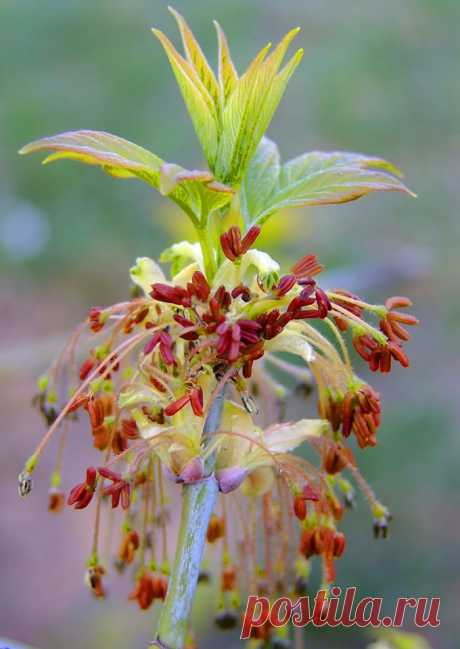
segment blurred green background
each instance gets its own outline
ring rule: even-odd
[[[346,206],[316,208],[275,217],[264,239],[286,263],[314,250],[328,267],[327,283],[346,286],[380,301],[388,294],[410,293],[422,323],[411,344],[412,370],[395,369],[390,378],[375,377],[374,384],[382,393],[385,408],[379,446],[360,455],[362,469],[396,517],[389,540],[373,542],[370,521],[363,503],[344,522],[351,546],[339,565],[339,584],[360,586],[363,594],[383,595],[389,611],[397,596],[441,596],[441,629],[424,633],[434,648],[458,648],[460,589],[459,527],[458,353],[460,222],[458,218],[460,69],[459,44],[460,4],[459,0],[323,0],[319,2],[248,0],[175,0],[213,61],[216,48],[212,17],[224,25],[239,70],[267,40],[275,41],[294,25],[303,27],[297,42],[306,53],[269,131],[286,159],[309,149],[343,149],[384,156],[405,170],[407,183],[419,195],[416,201],[403,196],[374,196]],[[82,565],[88,553],[89,535],[85,514],[66,513],[57,519],[46,516],[46,471],[38,471],[36,494],[20,503],[16,494],[16,473],[43,428],[29,405],[37,374],[45,369],[62,340],[92,305],[123,299],[128,288],[128,267],[138,255],[155,256],[173,239],[187,235],[185,218],[141,183],[116,181],[97,171],[68,162],[41,168],[38,157],[18,158],[16,150],[30,140],[64,130],[90,128],[111,131],[151,149],[167,160],[194,166],[203,165],[199,149],[164,54],[148,28],[157,25],[177,40],[174,23],[161,0],[16,1],[2,0],[0,8],[0,358],[2,450],[0,464],[2,526],[0,534],[0,634],[46,649],[145,647],[154,623],[116,592],[105,602],[92,602],[82,583]],[[369,639],[364,630],[308,632],[307,647],[363,648]],[[207,608],[197,612],[203,647],[237,647],[237,639],[214,632]]]

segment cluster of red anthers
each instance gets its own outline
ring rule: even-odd
[[[255,283],[212,287],[203,273],[197,269],[186,286],[153,283],[150,294],[154,301],[144,298],[106,309],[96,307],[91,310],[88,320],[91,331],[98,333],[111,321],[111,335],[105,344],[92,348],[79,370],[80,381],[88,383],[88,388],[81,387],[66,407],[66,415],[84,409],[88,414],[94,447],[117,460],[132,447],[135,459],[123,475],[110,468],[112,461],[100,468],[88,467],[83,481],[72,488],[66,502],[76,510],[85,509],[94,499],[99,504],[108,501],[114,509],[124,510],[123,531],[115,566],[120,570],[139,560],[135,588],[129,597],[145,610],[156,600],[164,600],[168,585],[168,561],[165,553],[167,516],[162,484],[164,472],[157,458],[142,466],[144,457],[142,449],[136,454],[134,441],[141,445],[140,434],[135,419],[121,412],[114,373],[127,369],[122,346],[114,347],[113,342],[119,334],[130,334],[138,324],[142,331],[133,336],[134,342],[142,340],[141,365],[143,378],[165,397],[169,393],[168,378],[181,376],[183,394],[173,396],[167,404],[143,405],[140,410],[151,422],[163,424],[188,404],[196,417],[204,417],[204,393],[197,379],[203,366],[212,367],[217,377],[226,375],[239,384],[252,377],[253,363],[264,355],[266,342],[276,337],[293,321],[329,318],[339,337],[349,329],[355,349],[373,370],[390,371],[392,360],[409,365],[402,346],[411,336],[405,327],[417,324],[417,318],[400,311],[412,305],[407,298],[392,297],[382,306],[369,305],[348,291],[338,290],[327,293],[318,286],[315,278],[324,268],[312,254],[305,256],[280,278],[258,276]],[[318,358],[318,376],[324,371],[324,381],[319,381],[319,415],[330,423],[330,434],[318,440],[322,475],[334,476],[347,467],[358,472],[352,451],[344,444],[353,432],[360,448],[375,446],[381,413],[380,395],[351,372],[345,387],[334,384],[332,377],[336,367],[329,368],[320,348]],[[300,539],[297,551],[303,562],[316,554],[322,559],[325,582],[331,583],[335,576],[335,560],[343,554],[346,544],[345,536],[335,528],[344,511],[344,506],[352,504],[353,490],[343,487],[344,479],[337,480],[338,489],[345,498],[343,506],[328,480],[311,481],[311,476],[302,473],[300,480],[293,463],[293,477],[288,486],[293,502],[289,514],[297,518],[300,526]],[[231,264],[240,265],[259,234],[259,227],[250,228],[245,237],[235,225],[221,235],[222,252]],[[284,504],[281,498],[285,485],[280,485],[278,496],[271,494],[262,499],[262,533],[270,534]],[[222,567],[220,591],[224,602],[233,602],[238,591],[237,570],[230,560],[225,560]],[[176,482],[190,482],[203,475],[202,459],[194,458],[175,474],[166,472]],[[207,532],[208,544],[222,539],[228,551],[227,521],[215,514],[211,518]],[[96,597],[104,597],[103,577],[105,570],[99,563],[96,559],[89,565],[87,578]],[[234,627],[239,618],[235,608],[226,604],[216,617],[216,624],[222,628]],[[55,401],[47,401],[44,392],[37,402],[49,425],[59,416]],[[373,530],[376,536],[386,536],[389,516],[384,508],[377,506]],[[65,495],[57,486],[50,490],[49,510],[61,511],[65,503]],[[163,562],[159,570],[152,532],[158,525],[163,531]],[[379,318],[379,331],[363,320],[366,312]],[[266,625],[257,631],[259,639],[268,638],[272,632]],[[30,490],[30,476],[24,475],[21,494]],[[299,571],[294,592],[302,593],[302,579]],[[187,373],[181,375],[184,349],[187,357]],[[141,508],[132,505],[141,500],[144,522],[140,522]],[[166,304],[173,306],[167,310],[167,325],[163,319]],[[270,308],[262,313],[259,305],[265,302]],[[153,560],[144,559],[147,551]]]
[[[410,340],[410,333],[402,325],[413,326],[418,324],[418,319],[412,315],[395,310],[401,308],[407,308],[413,304],[407,297],[393,296],[386,301],[384,311],[379,324],[381,332],[385,335],[385,343],[376,340],[373,336],[362,331],[358,325],[353,331],[352,341],[355,349],[358,353],[368,364],[371,371],[375,372],[380,370],[383,374],[391,371],[392,360],[396,360],[404,367],[409,367],[409,360],[403,349],[403,343]],[[361,320],[364,309],[359,298],[348,291],[341,290],[336,292],[332,302],[338,305]],[[348,328],[348,321],[340,315],[335,315],[335,322],[343,332]]]
[[[106,467],[101,467],[96,470],[94,467],[89,467],[86,472],[86,476],[85,481],[75,486],[70,492],[66,503],[76,509],[85,509],[90,503],[96,490],[98,472],[101,477],[112,481],[112,485],[104,489],[104,496],[111,496],[112,508],[116,508],[121,503],[122,508],[126,510],[129,508],[130,500],[130,483],[119,474]]]
[[[259,288],[273,300],[279,300],[280,305],[251,319],[243,317],[236,320],[227,316],[235,299],[247,303],[261,299],[259,294],[254,294],[249,286],[242,283],[229,291],[223,284],[213,291],[202,271],[196,271],[185,287],[159,283],[152,284],[151,296],[157,301],[178,306],[173,318],[179,327],[177,336],[189,342],[191,356],[204,349],[209,353],[207,361],[215,366],[234,366],[236,372],[240,369],[244,378],[251,378],[253,362],[264,355],[264,342],[278,336],[290,321],[297,320],[324,319],[330,314],[341,331],[346,331],[351,325],[353,345],[362,358],[368,362],[371,370],[389,372],[393,358],[407,368],[409,362],[401,344],[411,337],[403,325],[415,325],[418,321],[414,316],[395,310],[412,305],[407,298],[397,297],[389,298],[384,307],[371,307],[348,291],[336,290],[330,298],[317,284],[314,277],[324,269],[314,254],[305,256],[291,268],[291,272],[281,277],[274,286],[266,287],[258,280]],[[375,435],[380,422],[380,399],[378,393],[364,385],[336,398],[329,396],[328,402],[320,408],[322,416],[330,421],[334,431],[341,429],[344,438],[354,432],[361,447],[376,445]],[[221,235],[221,245],[226,258],[239,265],[242,256],[248,251],[259,235],[260,228],[253,226],[243,238],[238,227],[234,226]],[[174,335],[171,328],[167,326],[156,331],[144,347],[144,354],[148,355],[158,348],[163,362],[168,366],[176,365]],[[161,415],[172,416],[189,403],[196,416],[203,416],[203,393],[192,381],[185,393],[167,406]],[[381,338],[364,326],[363,314],[366,308],[379,309]],[[88,404],[96,446],[104,448],[109,435],[102,416],[97,426]],[[89,320],[92,331],[100,331],[107,319],[107,312],[95,307],[90,313]],[[85,379],[97,363],[94,352],[80,367],[80,379]],[[148,308],[142,308],[125,326],[129,330],[146,319]],[[126,437],[118,432],[113,443],[121,449],[126,448]],[[165,392],[165,386],[156,378],[151,376],[151,381],[160,392]],[[295,287],[299,287],[296,296],[286,303],[286,295]],[[113,370],[117,370],[116,358],[112,353],[107,359]],[[109,402],[102,414],[110,416]],[[154,324],[144,322],[146,330]]]
[[[293,509],[295,515],[302,525],[299,549],[299,553],[307,559],[314,555],[323,555],[323,560],[327,575],[327,582],[332,582],[335,577],[334,559],[342,556],[346,546],[345,535],[332,527],[318,524],[318,516],[309,517],[307,502],[312,502],[317,510],[314,514],[320,514],[324,505],[316,492],[309,484],[305,484],[300,494],[295,495]],[[329,509],[338,521],[343,515],[343,508],[335,498],[328,503]],[[333,449],[333,452],[343,459],[338,449]],[[344,458],[342,468],[346,463]]]
[[[307,255],[292,268],[292,273],[281,278],[275,287],[265,290],[275,299],[281,299],[297,284],[302,290],[284,307],[276,308],[253,319],[242,318],[231,322],[225,318],[234,300],[240,299],[247,303],[258,297],[252,294],[249,286],[241,284],[229,292],[223,285],[213,292],[202,272],[196,270],[186,287],[156,283],[152,285],[151,296],[157,301],[176,305],[183,310],[175,315],[173,320],[183,328],[180,337],[193,343],[208,338],[209,347],[215,348],[216,362],[240,365],[244,378],[250,378],[253,363],[264,354],[264,340],[272,339],[280,333],[291,320],[325,318],[332,306],[325,292],[317,286],[313,276],[323,269],[314,255]],[[251,228],[243,239],[239,228],[235,226],[221,236],[222,251],[231,261],[236,262],[245,254],[256,239],[260,231],[258,227]],[[168,364],[174,364],[171,336],[164,330],[154,334],[144,350],[147,354],[159,344],[162,358]],[[173,414],[190,402],[196,415],[201,413],[200,395],[193,390],[168,406],[166,414]]]
[[[349,389],[344,396],[334,398],[330,395],[325,404],[320,404],[319,408],[321,416],[330,422],[333,431],[341,431],[343,437],[348,438],[353,430],[360,447],[375,446],[377,442],[376,433],[380,424],[381,412],[380,395],[370,386],[364,383],[357,389]]]
[[[241,232],[239,226],[232,226],[229,230],[220,236],[221,247],[226,257],[231,261],[235,261],[247,252],[260,234],[260,226],[252,226],[243,238],[241,236]]]

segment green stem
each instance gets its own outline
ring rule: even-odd
[[[209,520],[213,511],[218,493],[218,486],[213,471],[214,458],[210,458],[210,465],[206,469],[211,472],[208,478],[198,483],[184,486],[181,517],[176,549],[176,554],[166,597],[159,620],[156,639],[152,645],[165,649],[183,649],[189,625],[189,621],[199,574]],[[220,423],[224,399],[224,388],[217,396],[210,409],[203,430],[204,439],[217,431]]]
[[[207,221],[205,226],[201,226],[197,228],[197,232],[203,255],[205,273],[209,282],[213,279],[216,269],[216,261],[214,251],[214,247]]]

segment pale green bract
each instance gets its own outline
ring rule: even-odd
[[[144,291],[145,295],[149,295],[153,283],[158,282],[165,282],[165,277],[162,271],[156,262],[150,258],[146,257],[141,257],[136,259],[136,264],[130,268],[130,277],[133,283],[138,286]]]

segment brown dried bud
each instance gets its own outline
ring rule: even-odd
[[[353,458],[352,451],[340,444],[336,444],[328,447],[323,458],[323,465],[324,469],[328,474],[333,475],[339,472],[350,463],[353,463]]]
[[[225,530],[224,520],[213,513],[210,519],[207,530],[207,536],[206,536],[208,543],[213,543],[224,536]]]
[[[48,499],[48,511],[53,513],[57,513],[61,512],[64,508],[65,504],[65,495],[60,489],[56,488],[51,488],[49,492]]]
[[[143,610],[148,609],[151,605],[154,599],[154,591],[153,578],[146,574],[143,574],[137,582],[136,586],[134,590],[128,597],[129,600],[137,600],[139,607]]]
[[[153,586],[154,598],[164,600],[166,596],[168,588],[168,581],[167,577],[163,575],[158,575],[160,576],[153,577]]]
[[[232,566],[226,566],[222,572],[221,585],[223,591],[226,592],[231,591],[235,589],[236,579],[236,569]]]
[[[102,578],[105,573],[105,571],[103,567],[99,565],[91,566],[88,568],[85,576],[85,580],[88,586],[91,590],[95,597],[100,598],[105,597],[105,590],[102,582]]]
[[[301,534],[299,548],[299,553],[308,559],[314,554],[315,554],[314,549],[312,545],[312,538],[313,534],[312,530],[303,529]]]
[[[118,557],[120,561],[126,564],[131,564],[134,558],[135,553],[139,546],[140,542],[138,533],[134,530],[131,530],[124,536],[121,543],[119,548]]]

